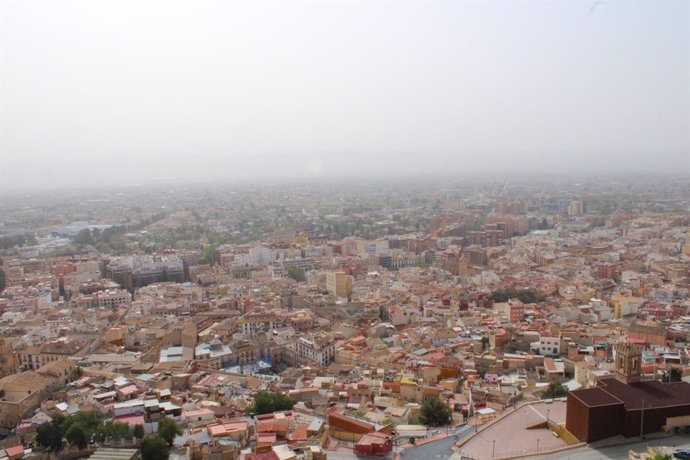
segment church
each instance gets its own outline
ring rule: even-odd
[[[664,383],[656,380],[641,380],[641,349],[636,345],[628,343],[615,345],[615,377],[601,379],[596,387],[576,390],[569,392],[567,398],[566,429],[581,441],[591,442],[618,435],[633,437],[690,425],[690,384],[683,382]]]

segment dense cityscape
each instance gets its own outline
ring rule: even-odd
[[[0,2],[0,460],[690,460],[690,0],[5,0]]]
[[[157,184],[6,193],[0,202],[0,458],[56,458],[131,459],[258,460],[387,458],[391,459],[582,458],[627,458],[628,449],[653,459],[690,442],[690,193],[688,176],[602,175],[412,177],[235,183],[165,181]]]

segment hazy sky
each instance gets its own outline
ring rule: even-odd
[[[274,1],[61,1],[3,0],[0,4],[0,188],[128,183],[169,178],[202,179],[249,177],[356,175],[484,171],[607,170],[663,170],[690,173],[690,2],[654,0],[558,1]]]

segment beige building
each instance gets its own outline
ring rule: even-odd
[[[14,354],[13,350],[10,344],[6,342],[4,338],[0,337],[0,378],[5,377],[12,374],[16,372],[18,367],[18,362],[17,358]]]
[[[345,273],[343,272],[328,272],[326,275],[326,286],[329,293],[336,297],[348,297],[352,294],[353,286],[353,278]]]
[[[568,207],[568,215],[571,216],[579,216],[583,215],[584,211],[584,203],[580,200],[573,200]]]
[[[129,306],[132,302],[132,298],[130,293],[123,289],[110,289],[108,290],[98,291],[91,294],[78,294],[71,299],[71,306],[79,308],[114,308],[123,305]]]
[[[15,374],[0,379],[0,426],[6,428],[13,428],[25,417],[29,416],[40,403],[49,397],[55,387],[69,382],[74,375],[74,365],[68,358],[50,363],[34,371],[28,371]]]
[[[35,370],[48,364],[66,358],[78,356],[80,351],[84,348],[85,342],[73,341],[66,342],[60,341],[43,344],[45,345],[27,347],[16,350],[16,355],[22,369],[27,370]]]

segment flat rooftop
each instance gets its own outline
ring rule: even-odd
[[[552,401],[524,405],[481,430],[458,450],[468,457],[482,459],[527,455],[537,453],[537,445],[539,452],[567,447],[566,442],[553,434],[551,430],[545,428],[529,429],[527,428],[546,421],[548,416],[549,422],[561,425],[565,425],[566,401]]]
[[[599,380],[599,386],[592,388],[575,390],[570,394],[590,407],[604,406],[623,403],[627,410],[641,410],[643,400],[645,408],[657,408],[677,406],[690,406],[690,384],[683,382],[664,383],[657,381],[645,381],[632,384],[626,384],[613,377]]]

